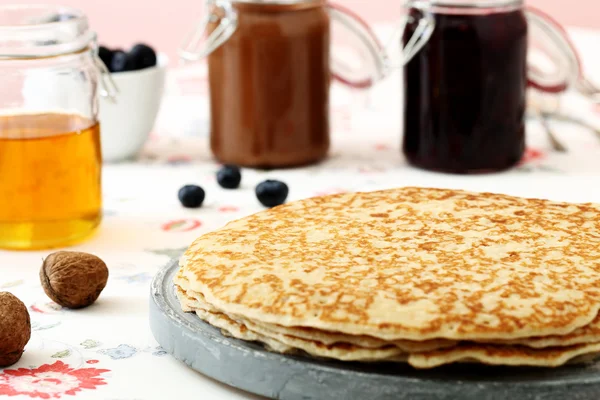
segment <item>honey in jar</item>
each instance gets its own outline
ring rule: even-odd
[[[0,242],[5,248],[24,249],[51,247],[56,244],[65,245],[78,241],[91,234],[98,225],[101,218],[101,158],[99,124],[77,114],[45,113],[34,114],[0,115],[0,212]],[[60,238],[60,243],[55,242]]]
[[[52,5],[0,5],[0,85],[3,89],[0,100],[0,249],[26,250],[55,248],[74,244],[90,236],[101,221],[101,161],[100,130],[98,122],[98,95],[116,101],[116,87],[99,58],[95,32],[90,30],[86,16],[80,10]]]

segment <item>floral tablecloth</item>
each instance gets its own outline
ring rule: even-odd
[[[60,308],[45,296],[40,286],[38,275],[42,260],[49,252],[0,252],[0,291],[10,291],[25,302],[31,315],[33,336],[20,363],[0,371],[0,397],[53,399],[78,397],[87,399],[124,400],[168,399],[173,397],[211,399],[247,399],[256,397],[224,386],[192,371],[165,353],[152,337],[148,323],[149,284],[156,271],[177,255],[199,235],[223,225],[228,221],[262,210],[252,191],[257,183],[270,177],[284,180],[290,187],[290,200],[337,192],[375,189],[408,185],[464,188],[569,201],[600,201],[600,137],[592,127],[600,128],[600,115],[591,105],[571,94],[562,100],[562,111],[567,117],[585,121],[592,129],[564,120],[551,120],[551,127],[569,149],[566,153],[554,152],[538,121],[531,119],[528,126],[528,148],[524,159],[518,167],[506,173],[477,176],[456,176],[431,173],[408,168],[400,153],[400,82],[397,76],[389,78],[369,93],[352,93],[339,86],[333,87],[333,147],[329,161],[308,168],[279,171],[243,171],[242,189],[235,191],[221,190],[215,182],[216,165],[211,159],[207,144],[207,109],[205,69],[201,66],[174,69],[170,73],[167,93],[155,131],[143,152],[136,161],[104,166],[104,221],[97,236],[73,249],[94,253],[104,259],[110,268],[110,280],[98,302],[87,309],[72,311]],[[196,210],[182,209],[177,198],[177,189],[188,182],[204,186],[207,193],[206,205]],[[579,42],[595,43],[588,33],[578,33]]]

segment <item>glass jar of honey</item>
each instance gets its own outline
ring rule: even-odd
[[[204,20],[182,46],[181,56],[186,60],[198,60],[207,56],[209,78],[211,127],[210,140],[212,153],[218,161],[248,167],[271,168],[300,166],[317,162],[326,157],[330,145],[329,126],[329,91],[332,78],[356,88],[367,88],[386,74],[387,55],[367,24],[349,10],[322,0],[207,0]],[[406,47],[417,50],[426,35],[422,32],[415,35],[416,40]],[[340,44],[340,38],[345,46],[332,46],[331,42]]]
[[[116,89],[104,80],[110,77],[99,72],[106,69],[98,59],[95,35],[89,28],[86,16],[74,9],[52,6],[9,5],[0,7],[0,127],[0,249],[33,249],[59,247],[75,243],[89,236],[101,221],[101,163],[99,125],[97,119],[97,87],[100,81],[105,82],[105,95],[113,96]]]

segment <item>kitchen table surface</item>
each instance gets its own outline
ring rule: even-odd
[[[52,251],[18,252],[0,251],[0,291],[11,291],[29,307],[33,333],[22,359],[15,365],[0,371],[0,397],[53,399],[78,397],[84,399],[129,400],[166,399],[175,397],[228,400],[259,398],[225,386],[191,370],[168,355],[153,339],[148,322],[149,284],[156,271],[182,252],[195,238],[232,220],[262,210],[254,194],[254,188],[260,181],[271,178],[284,180],[290,188],[290,200],[346,191],[363,191],[410,185],[469,189],[578,202],[600,202],[600,132],[600,110],[572,94],[561,99],[561,119],[550,121],[550,127],[568,149],[567,153],[554,151],[540,123],[533,118],[528,121],[527,151],[520,165],[507,172],[489,175],[457,176],[421,171],[408,167],[400,152],[401,118],[400,80],[397,73],[367,93],[349,91],[338,85],[333,86],[332,111],[333,144],[329,160],[318,165],[299,169],[263,171],[245,170],[240,190],[223,190],[216,184],[215,173],[219,166],[211,158],[208,146],[208,115],[206,69],[201,65],[172,69],[169,73],[167,92],[154,132],[142,153],[133,161],[105,165],[103,177],[104,199],[104,220],[96,235],[89,240],[70,249],[93,253],[104,259],[110,270],[108,285],[97,302],[89,308],[73,311],[61,308],[48,299],[41,288],[38,275],[42,259]],[[581,50],[586,68],[597,83],[600,79],[600,61],[596,46],[600,33],[570,29]],[[190,210],[182,207],[177,198],[178,188],[189,183],[201,185],[207,194],[203,208]]]

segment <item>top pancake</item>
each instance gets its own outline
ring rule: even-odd
[[[386,340],[422,340],[441,338],[460,340],[511,339],[566,334],[593,321],[600,307],[600,205],[586,204],[576,205],[495,194],[424,188],[401,188],[379,192],[333,195],[286,204],[233,222],[196,240],[185,254],[181,274],[188,280],[191,290],[201,293],[207,301],[227,313],[239,315],[247,319],[287,326],[307,327],[356,335],[367,335]]]

